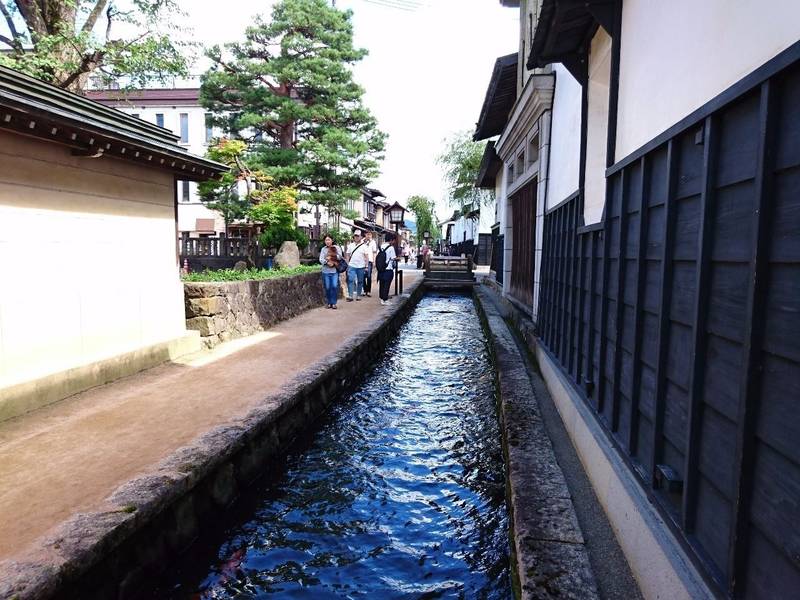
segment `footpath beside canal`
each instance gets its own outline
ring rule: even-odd
[[[46,408],[0,424],[0,598],[44,597],[70,589],[80,597],[118,597],[146,574],[137,568],[151,566],[167,555],[189,544],[198,534],[203,515],[230,503],[236,497],[238,486],[257,477],[267,463],[365,367],[407,317],[421,292],[419,272],[405,271],[406,295],[381,308],[377,297],[340,305],[338,312],[317,308],[257,335],[223,344],[214,349],[93,389]],[[123,589],[106,588],[118,577]]]

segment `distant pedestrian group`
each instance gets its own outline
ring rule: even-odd
[[[326,236],[320,254],[319,261],[322,266],[322,276],[327,308],[336,310],[339,291],[340,273],[346,273],[347,289],[346,302],[360,301],[362,296],[371,298],[373,274],[374,272],[379,285],[379,295],[382,306],[388,303],[390,286],[398,257],[394,246],[395,238],[394,234],[387,234],[385,241],[379,246],[373,238],[372,232],[367,231],[363,237],[357,229],[353,234],[352,240],[343,251],[330,236]]]

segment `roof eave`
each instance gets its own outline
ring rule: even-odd
[[[501,133],[509,112],[516,98],[516,76],[518,57],[517,52],[496,59],[473,137],[474,142],[492,137]],[[498,100],[499,91],[510,87],[513,91],[513,97],[508,101]]]
[[[602,26],[611,36],[619,0],[588,0],[578,3],[567,0],[543,0],[526,65],[528,69],[540,68],[553,63],[562,63],[579,82],[585,83],[587,76],[586,72],[588,45],[597,27]]]
[[[177,144],[178,137],[169,131],[40,81],[5,67],[0,67],[0,128],[20,134],[71,147],[78,154],[95,157],[108,156],[174,172],[182,179],[198,181],[216,177],[229,170],[227,166],[191,154]]]

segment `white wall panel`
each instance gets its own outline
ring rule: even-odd
[[[800,0],[626,0],[623,4],[616,160],[622,159],[800,39]]]

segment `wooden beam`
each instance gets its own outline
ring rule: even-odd
[[[744,592],[750,511],[755,462],[756,428],[759,409],[762,374],[762,356],[769,271],[770,226],[772,219],[772,196],[775,153],[776,104],[774,84],[768,79],[761,87],[760,93],[758,161],[756,169],[754,209],[752,213],[752,243],[750,263],[750,272],[745,319],[742,375],[737,422],[736,459],[733,513],[731,525],[728,567],[731,594],[736,597],[741,596]]]
[[[656,466],[661,462],[664,451],[664,437],[663,433],[665,408],[666,380],[666,372],[668,356],[673,269],[672,255],[675,237],[676,209],[676,180],[679,150],[675,138],[667,143],[667,192],[664,207],[664,231],[661,258],[660,280],[661,284],[659,303],[660,308],[655,376],[655,409],[653,433],[653,453],[650,468],[650,477],[653,487],[656,483]]]
[[[566,362],[567,372],[571,374],[577,383],[577,377],[574,370],[575,360],[574,356],[577,345],[575,338],[577,313],[577,288],[576,283],[578,268],[578,237],[575,232],[577,220],[577,202],[573,201],[569,207],[568,220],[568,229],[566,233],[569,256],[568,262],[569,268],[568,284],[569,296],[569,315],[566,344]]]
[[[621,374],[623,347],[622,348],[624,309],[624,287],[627,265],[628,209],[629,200],[626,188],[627,181],[630,177],[627,169],[620,173],[619,214],[619,238],[618,269],[616,285],[616,312],[615,316],[616,328],[612,388],[612,409],[611,430],[617,432],[619,425],[619,415],[621,402],[620,398],[621,390]]]
[[[607,350],[607,333],[608,299],[610,247],[611,242],[609,199],[612,178],[606,178],[605,195],[606,200],[604,212],[603,251],[602,283],[601,300],[599,342],[597,384],[597,411],[602,415],[605,407],[606,397],[604,381],[605,377],[605,366]]]
[[[706,327],[710,290],[711,253],[713,237],[713,223],[715,212],[714,187],[714,176],[716,161],[716,147],[719,136],[716,116],[708,116],[704,123],[702,180],[696,263],[695,286],[695,299],[692,321],[692,341],[691,348],[687,427],[685,461],[683,466],[684,490],[682,501],[682,519],[684,531],[693,532],[696,506],[700,433],[702,419],[704,378],[706,361],[707,335]]]
[[[595,312],[597,276],[596,257],[596,251],[601,239],[602,231],[597,231],[586,234],[590,236],[589,277],[589,305],[587,345],[586,355],[587,357],[587,371],[583,383],[587,396],[596,395],[594,391],[596,387],[595,379],[594,360],[595,318]]]
[[[639,407],[642,365],[641,357],[642,343],[642,324],[644,313],[643,307],[646,287],[647,244],[649,235],[648,210],[649,165],[646,155],[641,158],[640,175],[641,194],[639,200],[639,216],[638,243],[636,260],[637,264],[637,288],[634,307],[634,326],[633,337],[634,345],[632,353],[631,402],[631,417],[628,441],[628,450],[631,455],[636,455],[638,442],[638,434],[640,417],[639,412]]]

